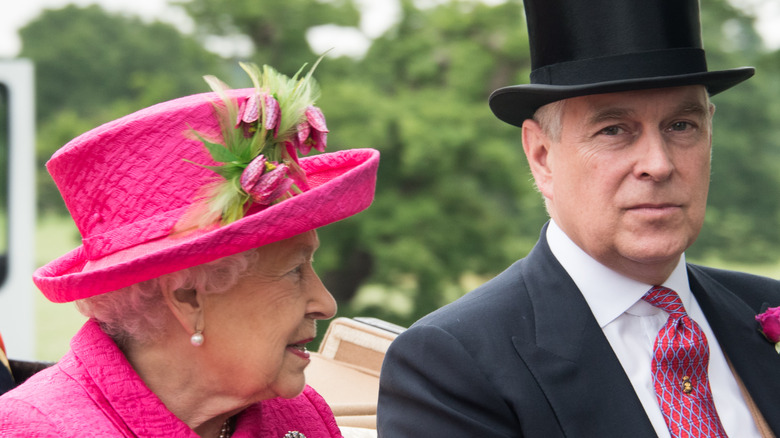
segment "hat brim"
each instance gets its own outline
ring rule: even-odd
[[[658,88],[662,88],[693,85],[704,85],[711,97],[746,80],[754,75],[755,71],[754,67],[741,67],[727,70],[680,75],[630,79],[579,85],[563,85],[529,84],[504,87],[493,92],[489,98],[489,105],[494,114],[501,120],[512,125],[520,127],[526,119],[530,119],[539,108],[547,104],[564,99],[588,95]]]
[[[46,297],[52,302],[68,302],[119,289],[166,274],[286,239],[349,217],[368,207],[373,200],[380,152],[372,149],[353,149],[302,158],[299,163],[306,172],[311,189],[292,198],[246,216],[238,221],[213,229],[180,236],[168,236],[120,251],[95,262],[89,262],[83,245],[35,271],[33,281]]]

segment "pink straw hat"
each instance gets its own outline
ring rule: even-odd
[[[192,210],[203,187],[213,181],[216,173],[198,164],[213,166],[218,165],[202,142],[187,133],[192,130],[202,133],[220,133],[220,125],[214,111],[221,97],[214,93],[204,93],[157,104],[99,127],[74,139],[54,154],[47,166],[82,236],[81,246],[34,272],[34,282],[48,299],[54,302],[68,302],[115,290],[169,273],[285,239],[348,217],[368,207],[373,200],[379,153],[372,149],[354,149],[296,159],[307,178],[308,187],[269,206],[247,203],[248,208],[242,218],[226,224],[215,224],[184,233],[173,233],[174,226]],[[225,96],[239,105],[257,93],[257,89],[229,90]]]

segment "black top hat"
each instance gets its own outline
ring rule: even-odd
[[[754,73],[752,66],[720,71],[708,72],[701,37],[698,0],[524,0],[530,44],[532,71],[530,75],[531,83],[500,88],[492,93],[489,100],[491,109],[498,118],[512,125],[521,126],[524,120],[530,118],[539,107],[552,102],[577,96],[643,89],[690,85],[705,85],[710,95],[719,93],[751,77]]]

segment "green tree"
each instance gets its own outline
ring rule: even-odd
[[[247,36],[253,43],[255,52],[252,57],[260,64],[267,64],[286,74],[294,74],[304,61],[316,59],[306,39],[307,30],[315,26],[329,24],[344,26],[357,26],[360,16],[352,0],[313,1],[309,0],[230,0],[191,0],[179,2],[194,20],[199,34],[223,36],[242,35]]]
[[[100,124],[136,110],[168,99],[207,90],[202,79],[203,74],[220,74],[222,66],[220,58],[204,49],[198,41],[181,33],[170,25],[159,22],[145,23],[138,18],[108,12],[97,6],[79,7],[71,5],[58,10],[47,10],[20,30],[22,45],[21,56],[33,60],[36,66],[36,102],[38,126],[38,142],[37,153],[40,172],[38,179],[39,206],[42,211],[53,210],[64,212],[61,200],[43,165],[52,153],[73,137]]]
[[[710,69],[717,70],[746,65],[757,65],[756,77],[712,99],[717,108],[714,122],[712,176],[708,212],[704,228],[697,242],[688,253],[693,258],[716,258],[730,262],[766,262],[778,260],[780,241],[780,205],[775,194],[780,186],[780,138],[778,132],[777,76],[780,72],[777,53],[769,54],[764,50],[759,36],[754,28],[754,18],[740,11],[724,0],[703,0],[702,5],[702,19],[703,37]]]
[[[4,180],[7,179],[8,165],[8,152],[10,136],[9,123],[9,114],[10,98],[7,86],[0,83],[0,167]],[[5,224],[7,211],[7,202],[8,198],[7,189],[4,184],[0,184],[0,218]],[[5,238],[0,238],[0,253],[6,253]]]
[[[402,20],[384,36],[376,40],[346,84],[324,84],[323,106],[334,129],[329,141],[336,145],[377,147],[382,153],[376,201],[369,210],[322,233],[322,251],[339,253],[319,258],[331,261],[325,270],[325,278],[335,274],[355,280],[356,270],[365,278],[358,284],[375,283],[411,296],[411,311],[403,315],[388,314],[380,302],[374,311],[397,322],[407,323],[463,293],[463,275],[489,276],[494,274],[529,250],[545,217],[538,194],[533,191],[516,129],[500,123],[489,111],[485,98],[498,83],[520,82],[519,75],[528,73],[527,40],[522,25],[522,3],[515,1],[492,7],[473,1],[453,1],[431,9],[421,9],[404,1]]]

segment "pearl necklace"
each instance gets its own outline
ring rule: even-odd
[[[231,435],[230,417],[222,424],[218,438],[229,438]]]

